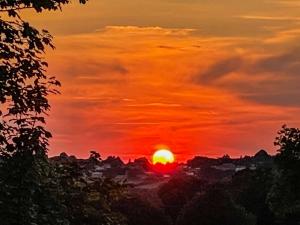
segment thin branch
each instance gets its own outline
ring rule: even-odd
[[[23,6],[25,7],[21,7],[6,9],[0,9],[0,12],[8,12],[12,10],[14,11],[28,9],[32,9],[35,7],[29,6]]]

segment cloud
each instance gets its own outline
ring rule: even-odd
[[[228,58],[221,60],[214,64],[205,71],[194,76],[194,80],[196,83],[207,84],[215,81],[222,78],[223,77],[232,72],[235,72],[244,65],[241,65],[244,63],[241,57],[237,56],[236,57]]]
[[[300,48],[296,48],[286,52],[265,56],[258,56],[255,58],[244,56],[243,57],[239,56],[222,59],[209,67],[205,72],[197,74],[193,79],[193,82],[201,85],[205,85],[209,84],[213,86],[227,90],[232,91],[243,99],[245,99],[262,104],[300,107],[300,103],[297,99],[300,94]]]
[[[255,63],[248,68],[249,72],[260,73],[265,72],[274,74],[278,74],[282,75],[287,76],[299,75],[300,67],[300,48],[296,48],[283,53],[266,57],[261,58],[254,62]]]
[[[299,101],[294,97],[300,95],[300,91],[294,91],[283,93],[279,90],[278,93],[274,93],[260,92],[249,95],[242,96],[242,98],[263,104],[276,105],[290,107],[300,107],[300,105]],[[299,87],[297,88],[300,88],[300,84]]]
[[[64,74],[68,75],[68,74],[73,77],[77,77],[78,76],[82,78],[86,77],[87,79],[93,77],[97,77],[109,74],[118,74],[125,75],[129,73],[129,71],[125,66],[120,63],[116,62],[105,62],[105,60],[101,60],[97,61],[94,59],[77,59],[75,65],[71,62],[75,59],[71,59],[66,65],[64,69]]]
[[[160,36],[185,36],[190,34],[195,31],[197,30],[195,29],[181,28],[179,29],[173,28],[153,27],[130,26],[129,26],[106,26],[105,28],[97,30],[99,32],[116,33],[121,34],[119,33],[123,33],[127,35],[147,35],[149,38],[149,35]]]
[[[298,41],[296,40],[299,39],[300,33],[300,29],[298,28],[290,28],[292,29],[282,30],[281,30],[274,35],[263,40],[263,43],[266,44],[274,46],[275,45],[285,45],[292,44],[294,47],[294,43]]]
[[[142,126],[155,125],[159,125],[162,123],[154,122],[120,122],[118,123],[113,123],[116,125],[132,126]]]
[[[300,2],[293,0],[281,0],[277,1],[273,0],[275,1],[269,1],[273,3],[282,5],[290,7],[300,7]]]
[[[269,21],[267,20],[272,21],[299,21],[300,19],[300,17],[296,17],[280,16],[273,16],[257,15],[240,15],[242,16],[237,16],[235,17],[244,19],[253,20],[264,20]]]
[[[160,45],[156,47],[163,49],[168,49],[172,50],[177,49],[176,47],[164,45]]]
[[[183,105],[179,104],[172,103],[168,103],[154,102],[156,103],[152,103],[138,104],[132,104],[126,105],[129,107],[180,107]]]

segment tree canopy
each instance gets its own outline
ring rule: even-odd
[[[47,159],[48,143],[51,133],[45,129],[45,117],[51,108],[48,100],[49,94],[57,94],[60,92],[56,89],[61,83],[46,72],[48,65],[44,58],[46,47],[53,48],[52,37],[48,31],[37,29],[21,18],[20,10],[30,9],[39,12],[46,10],[60,10],[62,5],[69,4],[69,0],[0,0],[0,7],[0,212],[1,224],[8,225],[64,224],[68,224],[63,217],[63,209],[57,201],[55,174]]]
[[[274,180],[273,185],[269,193],[268,198],[268,202],[272,211],[274,212],[278,219],[282,224],[298,225],[300,222],[300,153],[300,129],[296,128],[290,128],[284,125],[279,132],[274,144],[279,147],[278,152],[275,158],[276,167],[274,171]]]

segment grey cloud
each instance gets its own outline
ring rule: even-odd
[[[300,77],[289,79],[282,79],[276,80],[269,79],[258,81],[234,81],[230,82],[222,83],[219,87],[232,91],[236,93],[243,99],[250,101],[256,102],[262,104],[274,105],[283,106],[300,107]]]
[[[296,93],[258,93],[251,95],[247,96],[243,96],[245,99],[260,103],[265,104],[274,105],[287,106],[296,107],[300,107],[300,101],[299,103],[300,96],[300,92]]]
[[[80,62],[80,61],[75,64],[71,63],[67,66],[65,70],[65,74],[74,77],[74,76],[91,75],[96,77],[102,74],[118,73],[119,74],[124,75],[129,73],[129,71],[125,66],[120,63],[116,62],[104,62],[86,61]]]
[[[210,68],[202,73],[197,74],[194,78],[194,81],[197,83],[204,84],[211,83],[223,77],[232,72],[236,71],[242,66],[243,62],[242,58],[238,57],[233,57],[218,62],[210,67]]]
[[[203,84],[212,83],[225,76],[233,72],[241,72],[245,74],[250,76],[263,73],[269,73],[275,75],[283,75],[281,74],[290,75],[300,75],[300,48],[296,48],[288,52],[283,53],[272,56],[264,57],[254,61],[245,57],[238,56],[225,59],[219,61],[214,64],[205,71],[197,74],[193,78],[196,83]]]
[[[285,53],[272,56],[264,58],[253,63],[254,64],[250,66],[246,69],[251,73],[256,73],[267,72],[275,74],[282,73],[289,75],[291,75],[298,74],[300,70],[300,47]]]
[[[198,74],[193,78],[193,82],[197,84],[207,85],[207,84],[227,90],[232,91],[242,98],[248,100],[263,104],[300,107],[300,48],[294,48],[296,49],[279,54],[262,58],[252,61],[245,57],[233,57],[223,60],[216,63],[203,73]],[[243,78],[237,78],[233,80],[222,80],[222,78],[234,72],[239,72]]]
[[[173,50],[178,49],[178,48],[171,46],[163,45],[159,45],[156,47],[163,49],[168,49]]]

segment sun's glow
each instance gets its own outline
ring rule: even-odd
[[[175,159],[174,155],[170,150],[162,149],[157,151],[153,154],[152,159],[153,164],[161,163],[162,164],[173,163]]]

